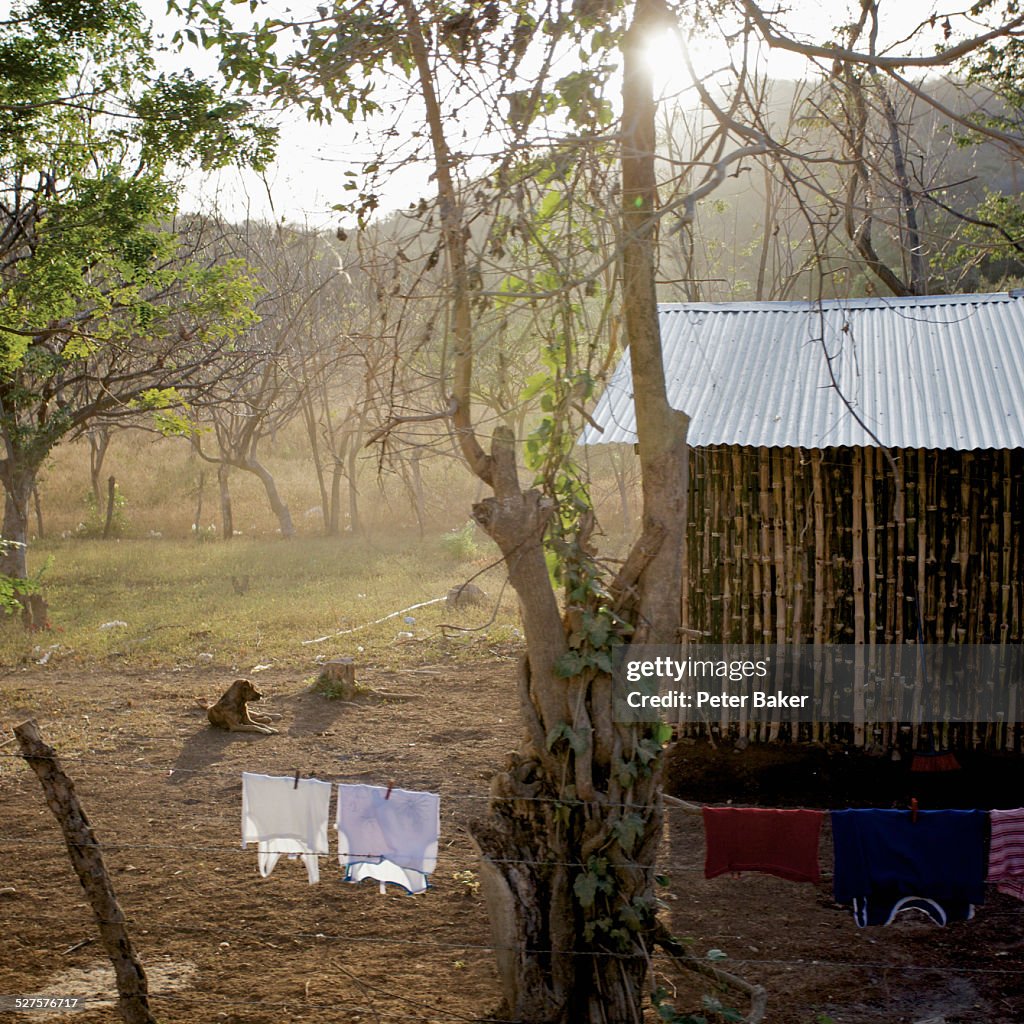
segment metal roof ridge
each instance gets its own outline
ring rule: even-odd
[[[820,309],[839,310],[854,308],[889,308],[903,306],[932,307],[936,306],[973,305],[999,302],[1006,303],[1024,298],[1024,289],[1015,289],[1010,291],[983,293],[959,293],[948,295],[906,296],[880,296],[845,299],[810,300],[702,302],[658,302],[659,312],[718,312],[735,313],[751,311],[806,312]]]

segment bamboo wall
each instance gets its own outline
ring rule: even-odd
[[[684,583],[683,620],[693,641],[707,643],[904,643],[1020,643],[1022,639],[1024,479],[1024,451],[890,451],[903,485],[896,486],[892,465],[881,450],[861,448],[814,450],[725,447],[692,450],[690,504],[687,538],[688,580]],[[992,743],[991,731],[979,726],[948,741]],[[997,743],[1017,745],[1017,730],[1010,729]]]

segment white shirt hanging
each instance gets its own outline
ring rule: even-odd
[[[316,779],[299,779],[297,787],[294,778],[243,773],[242,846],[257,842],[259,872],[264,877],[268,877],[282,854],[291,858],[300,857],[305,865],[310,885],[319,881],[318,855],[328,854],[328,827],[331,784]]]

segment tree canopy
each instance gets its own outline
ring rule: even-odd
[[[5,570],[25,577],[26,504],[38,470],[54,445],[100,417],[122,417],[142,410],[180,406],[191,388],[190,369],[230,355],[234,338],[251,317],[252,286],[238,262],[207,263],[188,238],[175,229],[176,191],[169,174],[176,160],[213,168],[241,160],[261,167],[272,153],[275,134],[261,123],[250,103],[186,72],[175,75],[156,72],[150,28],[135,3],[41,0],[16,6],[0,25],[0,435],[3,445],[0,473],[6,492],[5,538],[16,543],[5,555]]]

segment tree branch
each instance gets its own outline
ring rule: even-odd
[[[1024,16],[1017,17],[998,28],[966,40],[928,57],[903,56],[899,57],[877,55],[838,46],[823,46],[801,42],[776,32],[767,16],[752,0],[743,0],[743,9],[754,23],[769,46],[832,62],[837,61],[846,62],[888,70],[911,67],[930,68],[949,66],[991,41],[1008,36],[1019,35],[1018,29],[1024,28]]]

